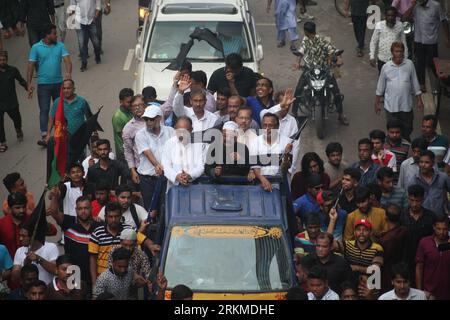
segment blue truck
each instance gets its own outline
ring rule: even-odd
[[[205,182],[187,186],[175,186],[170,189],[166,196],[162,230],[163,230],[159,269],[165,274],[169,284],[165,298],[170,299],[171,288],[178,284],[185,284],[193,290],[195,299],[283,299],[288,289],[296,283],[292,243],[294,221],[289,217],[294,217],[288,199],[290,195],[288,188],[281,187],[270,192],[265,191],[258,185],[234,185]]]

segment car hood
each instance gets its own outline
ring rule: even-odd
[[[156,90],[158,100],[166,100],[170,92],[170,91],[176,71],[165,69],[167,70],[162,70],[169,65],[169,62],[160,63],[148,62],[143,64],[142,70],[138,70],[137,78],[142,80],[137,84],[135,90],[140,93],[145,86],[153,86]],[[219,63],[215,62],[211,63],[192,62],[192,71],[201,70],[207,74],[208,81],[215,70],[225,66],[224,62]],[[244,63],[244,66],[248,67],[257,72],[258,70],[256,63]]]

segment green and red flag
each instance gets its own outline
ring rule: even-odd
[[[64,116],[64,104],[63,87],[61,86],[60,96],[58,104],[56,111],[54,122],[54,143],[53,158],[51,162],[50,175],[48,182],[48,186],[52,187],[59,183],[65,174],[68,154],[68,137],[67,124],[66,120]]]

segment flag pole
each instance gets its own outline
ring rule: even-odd
[[[42,210],[40,210],[39,214],[38,212],[38,217],[34,227],[33,232],[31,236],[30,242],[28,250],[29,253],[31,250],[31,248],[36,236],[37,230],[40,220],[42,212]],[[49,189],[48,185],[46,185],[44,189],[43,194],[40,196],[43,201],[45,207],[45,198],[46,194]],[[39,202],[38,206],[40,204]]]

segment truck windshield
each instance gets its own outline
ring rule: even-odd
[[[186,43],[190,40],[189,35],[194,31],[196,27],[207,28],[218,35],[223,44],[225,56],[231,53],[240,53],[244,62],[250,61],[251,56],[248,47],[247,33],[242,22],[185,21],[160,21],[156,21],[151,36],[147,53],[147,62],[167,62],[176,58],[179,52],[182,43]],[[208,62],[213,61],[223,61],[222,53],[217,50],[204,41],[200,41],[194,40],[194,44],[188,55],[188,59],[191,61]]]
[[[288,248],[281,228],[277,227],[255,226],[229,226],[205,225],[203,226],[176,226],[172,228],[170,240],[164,273],[170,285],[184,284],[194,290],[228,292],[265,291],[287,290],[291,285],[290,261],[286,253]]]

